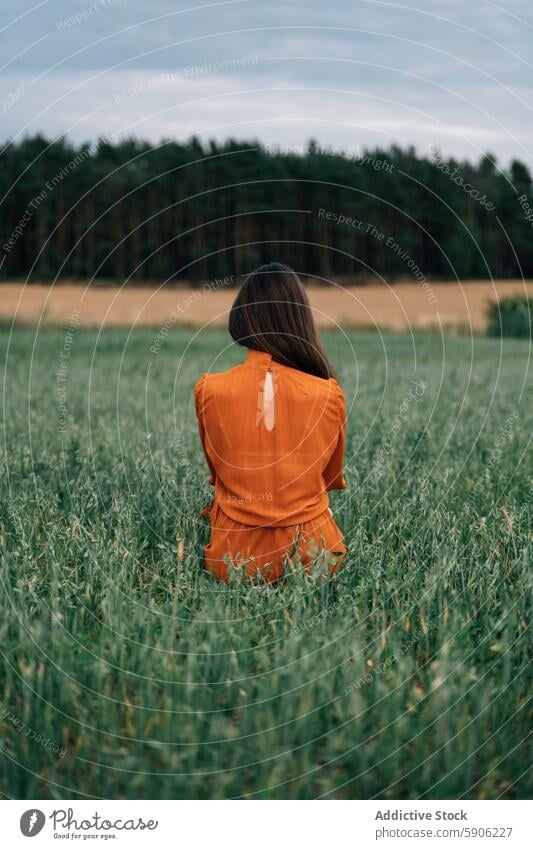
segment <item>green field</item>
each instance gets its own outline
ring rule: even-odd
[[[1,735],[0,790],[6,798],[461,798],[525,798],[532,792],[528,777],[531,680],[528,676],[531,582],[532,402],[529,342],[494,339],[325,334],[325,339],[348,400],[347,492],[332,495],[332,508],[351,548],[345,567],[335,580],[291,574],[279,587],[216,584],[202,571],[201,552],[209,529],[197,513],[210,498],[206,469],[199,447],[191,393],[194,380],[207,369],[222,370],[243,357],[222,332],[172,331],[154,346],[158,331],[18,330],[0,330],[4,382],[1,499],[0,729]]]

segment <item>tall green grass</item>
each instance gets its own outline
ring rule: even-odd
[[[149,352],[157,331],[75,331],[31,330],[0,331],[4,373],[1,499],[0,640],[3,661],[0,676],[0,792],[12,798],[166,798],[187,797],[316,798],[513,798],[527,795],[531,576],[532,413],[528,342],[487,339],[328,334],[325,338],[348,398],[347,492],[332,495],[332,508],[351,548],[345,567],[335,580],[307,579],[296,573],[276,588],[215,584],[201,569],[201,552],[209,531],[198,513],[211,497],[198,441],[191,394],[194,381],[204,370],[228,368],[243,356],[222,333],[172,332],[155,353]]]

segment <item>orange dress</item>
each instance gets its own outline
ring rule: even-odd
[[[195,385],[195,402],[200,435],[215,491],[210,513],[211,535],[205,550],[206,569],[219,580],[228,580],[233,568],[254,577],[258,572],[269,582],[277,581],[291,564],[299,561],[308,571],[316,561],[326,563],[330,573],[338,569],[347,551],[343,539],[329,508],[328,490],[345,488],[343,465],[345,434],[345,402],[342,390],[334,379],[322,379],[277,363],[266,353],[250,350],[245,362],[223,373],[203,375]]]

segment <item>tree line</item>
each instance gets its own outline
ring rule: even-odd
[[[213,278],[228,277],[236,281],[255,266],[273,260],[285,261],[302,273],[327,282],[333,278],[360,281],[382,277],[388,281],[409,277],[422,282],[428,279],[510,278],[533,275],[533,202],[531,177],[525,165],[515,159],[504,169],[487,153],[477,163],[455,160],[435,151],[419,156],[414,148],[372,149],[360,153],[319,146],[314,140],[301,149],[266,146],[256,141],[165,141],[155,146],[137,139],[76,145],[65,139],[50,141],[40,135],[7,144],[0,153],[0,278],[36,281],[60,279],[107,280],[131,283],[188,280],[200,285]]]

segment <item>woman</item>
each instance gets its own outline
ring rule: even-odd
[[[290,566],[299,561],[309,572],[315,563],[324,563],[332,574],[338,569],[347,551],[329,508],[328,490],[346,488],[342,472],[345,435],[345,400],[320,343],[305,290],[296,273],[286,266],[276,263],[265,265],[247,277],[233,305],[228,329],[235,342],[249,349],[245,362],[223,373],[202,375],[195,387],[195,402],[201,440],[216,492],[210,509],[211,537],[205,549],[205,568],[219,580],[228,580],[233,568],[251,577],[260,576],[271,583],[279,580]]]

